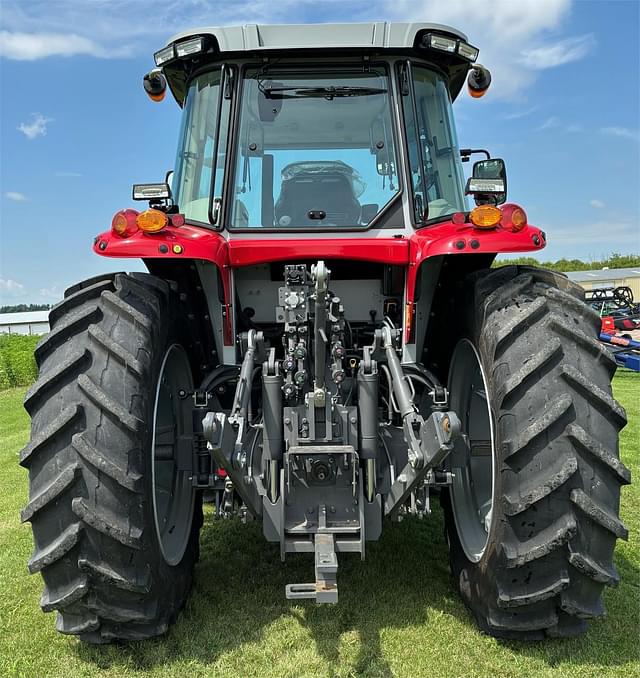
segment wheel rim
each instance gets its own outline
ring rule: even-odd
[[[179,390],[192,390],[192,378],[189,363],[184,349],[175,343],[165,353],[162,363],[156,391],[153,415],[152,460],[152,491],[155,528],[163,558],[171,565],[177,565],[182,559],[190,536],[195,495],[189,472],[177,469],[177,453],[179,436],[184,433]]]
[[[457,440],[448,460],[449,467],[453,475],[451,490],[452,509],[459,540],[467,558],[473,562],[479,562],[486,549],[494,518],[495,482],[495,451],[493,419],[490,406],[486,378],[476,349],[469,340],[463,339],[457,345],[452,358],[449,379],[450,406],[459,416],[463,435]]]

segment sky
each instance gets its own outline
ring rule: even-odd
[[[492,87],[483,99],[473,100],[463,93],[454,105],[460,147],[484,147],[507,163],[509,200],[523,205],[531,222],[547,231],[549,244],[539,257],[597,259],[612,253],[640,253],[640,3],[636,0],[329,0],[234,0],[2,0],[0,8],[0,304],[57,302],[68,285],[104,271],[143,269],[135,260],[108,260],[91,253],[92,237],[108,228],[116,210],[131,206],[131,183],[160,181],[174,164],[181,110],[169,96],[162,104],[152,103],[142,91],[142,76],[153,67],[153,55],[173,33],[200,25],[369,21],[421,21],[446,23],[464,31],[493,75]]]

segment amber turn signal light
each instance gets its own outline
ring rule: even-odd
[[[145,75],[143,79],[143,86],[147,94],[152,101],[159,102],[164,99],[166,92],[167,84],[166,79],[159,69],[155,69]]]
[[[488,90],[491,83],[491,74],[489,70],[480,64],[474,64],[470,70],[467,80],[468,91],[471,97],[476,98],[480,98],[485,95]]]
[[[470,221],[476,228],[485,229],[495,228],[500,222],[502,215],[501,209],[491,205],[481,205],[476,207],[470,212],[469,217]]]
[[[167,226],[168,222],[168,218],[165,213],[155,209],[149,209],[137,215],[137,225],[140,230],[146,233],[154,233],[158,232]]]

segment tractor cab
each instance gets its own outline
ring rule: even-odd
[[[467,43],[465,35],[448,27],[426,24],[362,24],[348,27],[318,25],[227,28],[208,28],[178,35],[154,56],[158,68],[147,76],[144,84],[155,83],[155,98],[167,83],[184,112],[172,188],[172,201],[190,223],[233,233],[245,232],[346,231],[411,231],[467,209],[461,162],[451,108],[469,70],[476,74],[487,71],[473,64],[479,51]]]

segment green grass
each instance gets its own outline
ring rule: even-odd
[[[21,386],[27,386],[35,380],[37,375],[37,369],[33,351],[41,337],[37,335],[18,335],[0,334],[0,389]]]
[[[55,632],[53,615],[43,615],[38,606],[41,578],[27,575],[26,563],[32,548],[30,526],[19,524],[19,511],[27,496],[26,473],[17,464],[19,450],[28,437],[28,419],[21,407],[24,389],[0,391],[0,676],[42,677],[47,676],[261,676],[353,676],[464,677],[592,677],[640,675],[639,610],[639,537],[640,491],[637,484],[623,488],[622,516],[630,531],[630,542],[619,542],[615,559],[622,578],[620,586],[605,593],[608,616],[591,624],[588,634],[578,639],[540,643],[502,642],[480,634],[453,588],[448,571],[441,512],[435,508],[431,518],[422,522],[411,520],[388,527],[381,542],[369,546],[366,562],[360,563],[356,556],[342,555],[339,574],[340,602],[336,607],[317,607],[313,604],[291,604],[284,599],[284,584],[310,580],[313,570],[310,556],[298,556],[280,564],[277,549],[264,543],[257,524],[245,526],[235,521],[205,522],[202,557],[198,566],[194,591],[178,622],[164,638],[125,646],[88,647]],[[614,382],[615,393],[627,410],[630,422],[622,436],[622,458],[639,480],[640,442],[640,375],[620,372]]]

